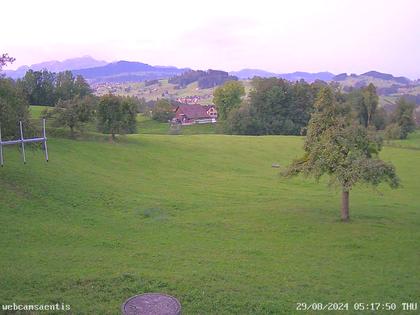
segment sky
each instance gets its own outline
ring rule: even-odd
[[[6,52],[17,59],[7,70],[44,61],[61,60],[88,55],[100,60],[112,61],[123,60],[138,61],[154,65],[167,65],[197,69],[219,69],[231,71],[247,68],[262,69],[278,73],[301,71],[315,72],[328,71],[335,73],[361,73],[372,70],[406,76],[412,79],[420,78],[420,0],[261,0],[257,1],[217,0],[202,1],[166,0],[154,1],[41,0],[34,1],[15,0],[3,2],[0,6],[0,53]]]

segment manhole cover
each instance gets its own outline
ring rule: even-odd
[[[147,293],[135,296],[134,296],[125,301],[122,306],[122,311],[124,315],[181,315],[181,306],[178,300],[171,296],[165,294],[155,293]]]

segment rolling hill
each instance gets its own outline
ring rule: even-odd
[[[386,81],[392,84],[408,85],[409,84],[413,82],[409,79],[405,77],[396,77],[391,74],[383,73],[376,71],[370,71],[359,75],[354,74],[348,75],[346,74],[348,73],[343,73],[333,77],[332,80],[335,81],[340,82],[345,81],[349,78],[355,79],[358,80],[375,80]]]
[[[375,71],[370,71],[359,75],[355,74],[349,74],[345,73],[339,74],[333,77],[332,80],[338,82],[343,86],[354,87],[361,87],[366,86],[370,83],[373,83],[378,89],[385,88],[391,88],[406,87],[412,85],[417,85],[416,81],[411,81],[410,79],[403,77],[396,77],[391,74],[383,73]]]
[[[375,85],[377,92],[380,97],[380,105],[388,110],[392,110],[395,108],[395,104],[398,98],[404,97],[420,106],[420,80],[413,81],[404,77],[396,77],[390,74],[378,72],[379,71],[370,71],[359,75],[343,73],[338,75],[333,78],[333,81],[338,82],[342,87],[344,91],[349,91],[353,88],[361,88],[366,86],[371,83]]]

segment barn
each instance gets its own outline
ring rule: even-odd
[[[191,105],[179,105],[175,110],[175,116],[174,120],[178,123],[185,125],[198,124],[211,123],[215,123],[217,120],[217,109],[212,105],[205,106],[197,104],[193,104]]]

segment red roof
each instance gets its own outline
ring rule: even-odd
[[[212,118],[208,115],[207,111],[209,107],[196,104],[191,104],[193,105],[181,105],[177,107],[176,112],[178,114],[184,114],[187,118],[191,119],[210,118]]]

